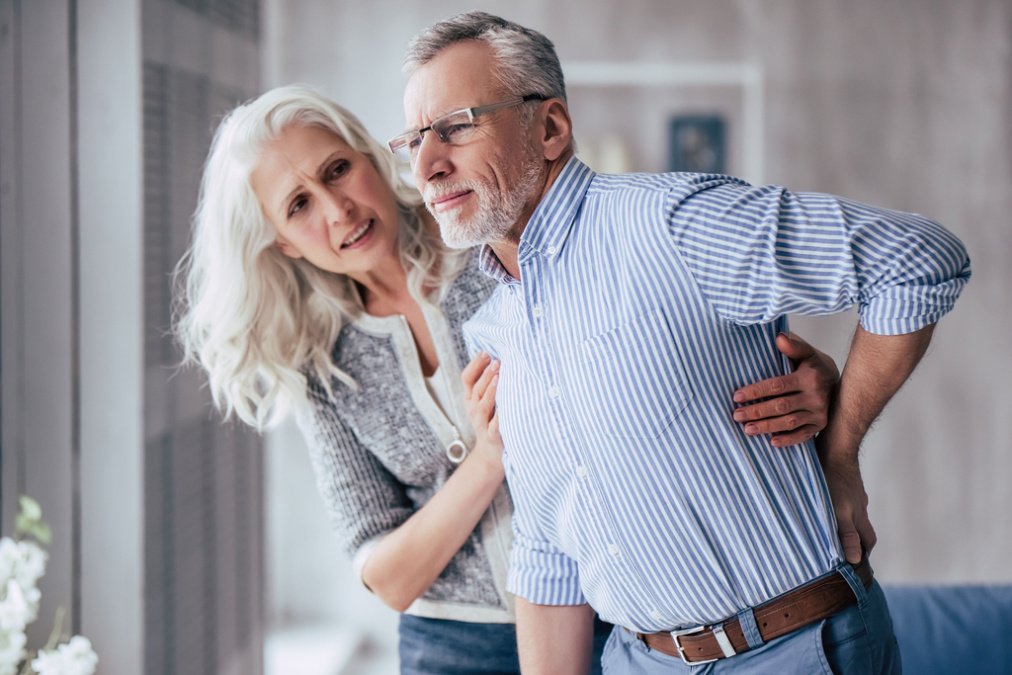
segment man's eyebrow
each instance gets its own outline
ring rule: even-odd
[[[429,123],[421,126],[405,128],[404,133],[413,133],[425,128],[430,127],[433,122],[452,114],[463,112],[470,109],[475,106],[471,106],[469,107],[460,107],[447,110],[434,115],[430,119]]]

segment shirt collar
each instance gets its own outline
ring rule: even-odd
[[[569,160],[535,210],[521,236],[519,248],[519,258],[521,263],[535,253],[551,257],[561,251],[572,228],[588,187],[596,174],[585,164],[574,156]]]
[[[552,257],[560,252],[572,228],[586,192],[596,173],[573,155],[568,161],[536,208],[522,234],[518,250],[518,260],[521,264],[535,253],[545,256]],[[502,283],[519,283],[504,268],[491,248],[486,244],[481,247],[479,258],[479,267],[484,273]]]

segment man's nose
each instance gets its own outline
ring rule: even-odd
[[[434,179],[447,176],[453,169],[448,157],[449,146],[440,140],[434,131],[430,130],[423,134],[418,150],[412,162],[412,172],[419,190],[428,182]]]

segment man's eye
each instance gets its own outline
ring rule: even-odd
[[[469,131],[474,127],[471,123],[459,123],[457,124],[452,124],[445,127],[442,134],[448,143],[456,140],[460,140]]]

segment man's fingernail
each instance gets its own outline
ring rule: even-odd
[[[746,417],[744,413],[740,410],[736,410],[733,414],[733,420],[740,422],[745,421]]]
[[[736,402],[742,402],[745,400],[745,396],[743,392],[739,391],[736,391],[733,395],[733,400]]]

